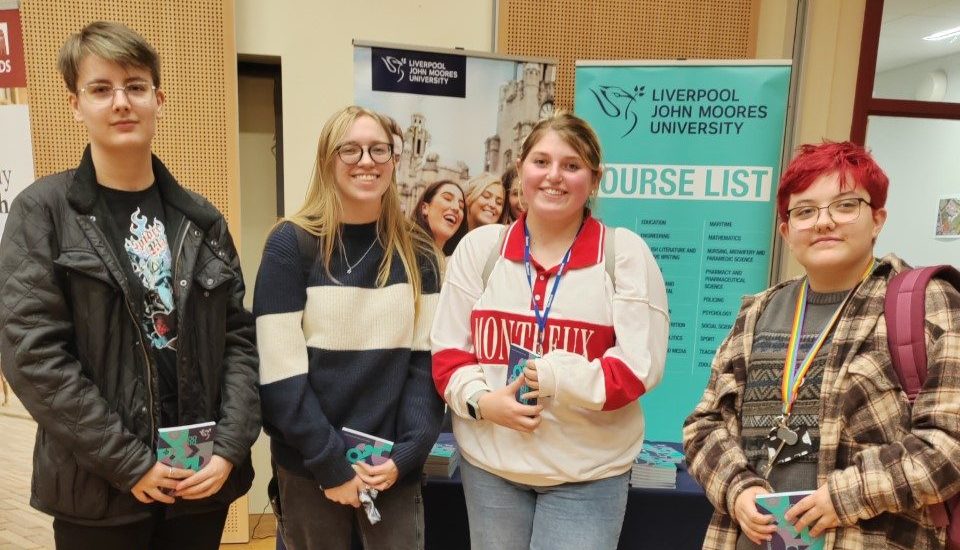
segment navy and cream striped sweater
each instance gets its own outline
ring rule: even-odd
[[[254,301],[260,362],[260,388],[264,427],[270,437],[273,459],[285,469],[305,477],[313,477],[325,489],[343,484],[355,475],[345,456],[346,449],[339,429],[345,426],[395,441],[392,455],[401,477],[420,471],[438,434],[442,415],[442,403],[432,383],[429,333],[438,297],[439,282],[435,262],[423,257],[420,262],[423,284],[418,322],[414,323],[414,299],[399,256],[394,259],[387,285],[378,288],[375,280],[384,249],[375,240],[375,224],[342,225],[343,246],[350,265],[357,264],[349,275],[340,247],[335,248],[330,268],[337,282],[326,273],[319,258],[318,240],[290,223],[283,223],[268,237],[256,283]]]

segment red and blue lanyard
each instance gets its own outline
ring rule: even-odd
[[[546,325],[560,282],[570,258],[573,245],[572,243],[564,255],[559,265],[550,294],[545,301],[542,313],[536,299],[535,295],[530,248],[530,233],[525,223],[524,226],[524,236],[525,240],[524,253],[524,261],[527,279],[534,299],[532,307],[538,329],[534,339],[534,352],[538,355],[543,355],[543,343]],[[573,241],[576,242],[576,236]]]

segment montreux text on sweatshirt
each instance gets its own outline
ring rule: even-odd
[[[488,364],[507,364],[510,343],[516,344],[530,350],[535,348],[536,323],[533,315],[521,315],[489,310],[474,310],[471,315],[474,350],[478,362]],[[543,354],[558,349],[585,356],[590,360],[601,357],[606,350],[613,346],[615,338],[613,326],[602,326],[581,321],[550,318],[547,324],[543,341]]]

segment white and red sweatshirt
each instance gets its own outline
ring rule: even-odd
[[[537,361],[543,411],[541,425],[530,435],[483,420],[475,421],[467,414],[466,399],[480,390],[504,387],[507,376],[507,361],[510,342],[533,350],[536,321],[531,305],[534,299],[542,312],[559,265],[546,269],[532,261],[534,284],[532,293],[524,267],[524,217],[507,227],[500,254],[484,289],[483,270],[493,247],[497,246],[502,225],[481,226],[464,237],[449,262],[431,334],[434,383],[454,413],[453,428],[462,454],[470,463],[513,482],[539,486],[601,479],[627,472],[641,448],[645,421],[638,398],[660,381],[664,369],[669,327],[668,306],[663,278],[648,246],[638,235],[624,228],[610,229],[588,216],[574,243],[567,268],[563,273],[546,326],[542,359]],[[616,254],[614,276],[616,287],[605,269],[604,238],[614,238]]]

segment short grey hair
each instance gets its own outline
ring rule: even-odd
[[[61,48],[58,59],[58,67],[70,92],[77,93],[77,81],[80,64],[86,56],[92,54],[125,67],[135,67],[148,69],[151,73],[153,86],[160,87],[160,59],[156,51],[141,35],[123,24],[105,21],[96,21],[87,25],[79,32],[68,37]]]

